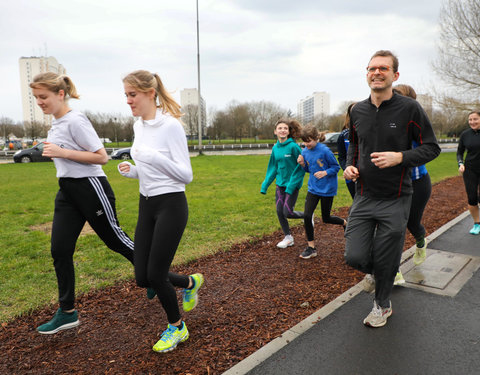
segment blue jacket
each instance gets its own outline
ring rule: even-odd
[[[305,162],[304,170],[310,174],[308,182],[308,192],[320,196],[329,197],[337,195],[338,181],[338,177],[337,175],[340,167],[334,155],[328,147],[322,143],[318,143],[314,149],[310,150],[306,148],[301,152]],[[318,171],[326,171],[327,175],[322,178],[318,179],[313,175]]]
[[[300,189],[303,183],[305,172],[297,162],[297,158],[301,153],[301,148],[292,138],[288,138],[285,142],[281,143],[278,141],[273,147],[269,162],[265,179],[262,184],[261,189],[261,194],[266,194],[268,188],[272,182],[276,179],[276,185],[286,188],[286,193],[291,194],[297,189]]]

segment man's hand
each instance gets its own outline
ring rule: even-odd
[[[375,152],[370,154],[372,163],[379,168],[382,169],[395,166],[399,164],[403,161],[403,154],[400,152]]]
[[[345,179],[355,181],[360,177],[359,172],[357,168],[353,166],[348,166],[344,171],[344,173],[343,174]]]

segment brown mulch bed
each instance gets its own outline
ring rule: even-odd
[[[280,251],[275,245],[282,237],[279,231],[255,241],[235,245],[227,252],[206,257],[188,265],[174,268],[176,272],[186,273],[203,272],[206,282],[200,293],[200,302],[196,309],[183,315],[191,334],[189,340],[172,352],[165,354],[154,353],[151,348],[167,325],[165,315],[157,300],[147,300],[144,289],[139,288],[131,281],[91,293],[79,296],[77,306],[82,324],[77,328],[61,332],[55,335],[40,335],[35,332],[36,326],[50,319],[56,307],[49,306],[0,326],[0,374],[220,374],[225,371],[359,282],[364,275],[345,265],[343,257],[344,247],[343,229],[339,226],[325,225],[317,218],[316,231],[318,257],[304,261],[297,256],[305,246],[304,232],[302,226],[294,227],[295,246]],[[435,185],[424,216],[424,224],[429,234],[468,209],[462,181],[458,176]],[[407,235],[406,249],[415,243],[411,235]],[[345,218],[348,209],[343,207],[335,213]]]

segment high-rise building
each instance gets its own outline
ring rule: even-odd
[[[314,92],[312,95],[308,96],[304,99],[300,100],[297,106],[297,114],[303,123],[307,124],[313,121],[318,116],[328,116],[330,113],[330,95],[325,92]]]
[[[195,88],[188,88],[180,91],[180,103],[182,108],[182,112],[185,114],[184,118],[184,122],[186,122],[186,131],[189,136],[194,134],[198,134],[198,90]],[[202,96],[200,102],[202,129],[206,129],[206,104]]]
[[[52,120],[52,115],[45,115],[37,105],[31,89],[29,85],[33,80],[34,76],[40,73],[49,72],[53,72],[59,74],[65,74],[66,72],[65,68],[60,64],[59,64],[55,58],[50,56],[51,57],[21,57],[19,60],[21,91],[22,98],[23,118],[24,122],[38,122],[43,124],[50,125]]]

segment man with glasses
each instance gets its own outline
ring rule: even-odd
[[[439,155],[440,150],[430,122],[422,107],[412,98],[402,96],[393,92],[392,85],[399,77],[397,57],[390,51],[381,50],[376,52],[372,57],[367,68],[367,82],[371,90],[370,97],[356,104],[351,111],[349,145],[344,178],[356,181],[356,195],[350,211],[345,235],[346,241],[345,257],[347,264],[367,274],[373,274],[375,285],[375,296],[372,310],[364,320],[364,324],[373,327],[383,327],[392,313],[390,297],[404,244],[405,232],[409,214],[412,191],[410,168],[427,163]],[[412,150],[412,141],[416,141],[420,146]]]

